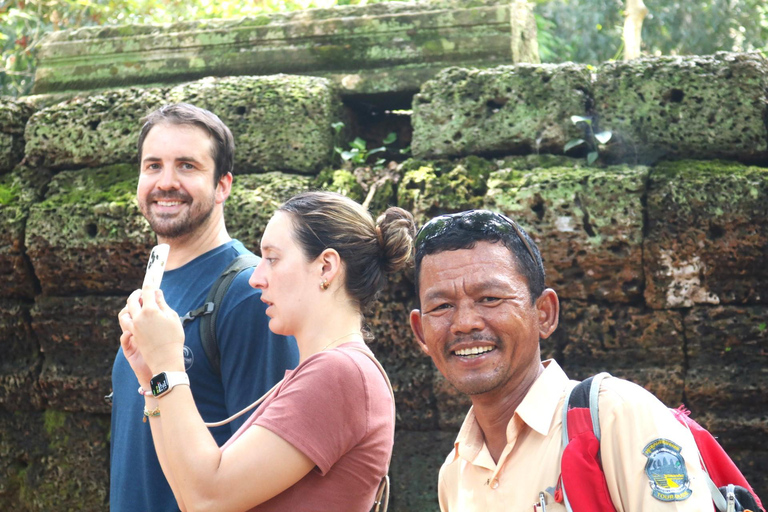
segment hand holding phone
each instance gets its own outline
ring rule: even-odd
[[[159,289],[169,253],[170,247],[168,244],[157,244],[152,250],[148,262],[144,280],[143,287],[148,285],[155,289]]]

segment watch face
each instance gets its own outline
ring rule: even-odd
[[[158,396],[164,393],[169,389],[169,385],[167,377],[164,372],[153,377],[150,382],[151,389],[154,396]]]

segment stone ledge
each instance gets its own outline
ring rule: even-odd
[[[207,20],[160,26],[126,26],[82,29],[52,34],[42,42],[34,89],[34,94],[75,89],[80,90],[161,82],[174,83],[210,76],[219,76],[288,73],[329,77],[346,93],[373,94],[418,90],[422,82],[441,68],[453,65],[494,65],[513,62],[509,5],[491,0],[475,0],[470,2],[450,1],[428,2],[390,2],[365,6],[344,6],[230,20]]]

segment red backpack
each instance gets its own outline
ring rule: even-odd
[[[615,511],[608,489],[600,458],[600,427],[598,417],[598,396],[602,379],[611,375],[602,373],[585,380],[576,386],[566,397],[563,412],[563,450],[561,464],[560,492],[555,493],[556,501],[562,501],[569,512],[596,512]],[[712,435],[688,416],[688,412],[682,406],[678,409],[670,409],[673,415],[691,431],[698,448],[702,466],[709,477],[709,486],[712,494],[714,510],[725,512],[744,510],[761,511],[765,512],[759,499],[740,471]]]

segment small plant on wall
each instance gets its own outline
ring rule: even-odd
[[[598,159],[600,151],[604,149],[606,144],[610,141],[613,133],[609,130],[602,131],[595,133],[593,123],[593,117],[573,115],[570,120],[574,125],[579,126],[584,130],[584,137],[572,139],[565,144],[563,152],[566,153],[570,150],[585,144],[588,150],[586,158],[587,164],[591,165]]]
[[[374,161],[370,163],[370,157],[376,154],[386,151],[386,147],[396,141],[397,137],[395,133],[391,132],[382,140],[383,146],[370,149],[367,148],[367,143],[364,139],[357,137],[349,143],[349,148],[345,149],[337,145],[334,148],[335,153],[338,154],[342,161],[342,165],[346,164],[352,167],[357,167],[369,165],[373,167],[381,167],[385,162],[385,158],[378,158]],[[345,125],[341,121],[331,124],[337,137]]]

